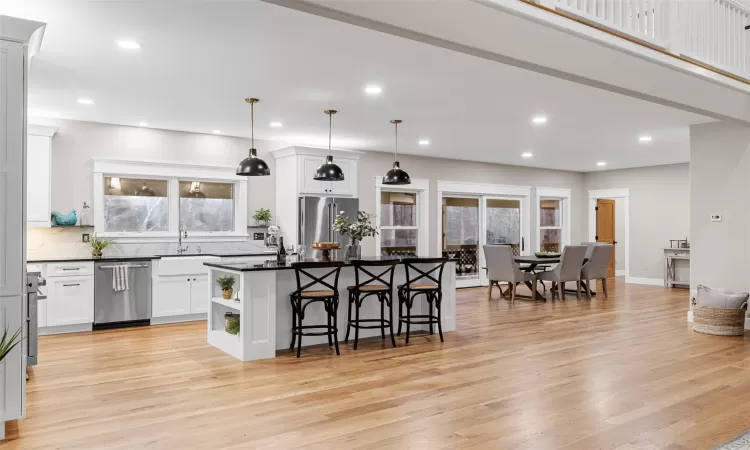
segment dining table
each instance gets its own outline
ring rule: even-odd
[[[533,255],[523,255],[519,256],[514,256],[514,261],[519,265],[521,270],[531,273],[535,272],[540,266],[544,266],[552,264],[559,264],[561,260],[561,256],[557,256],[541,257]],[[536,283],[528,281],[523,283],[531,290],[531,295],[522,294],[516,293],[516,298],[532,299],[534,298],[546,300],[543,294],[539,293]],[[581,289],[584,294],[587,288],[586,282],[581,279]],[[506,291],[500,291],[503,296],[509,295],[510,285]],[[566,289],[566,292],[576,293],[576,291],[571,289]],[[590,295],[595,296],[593,288]]]

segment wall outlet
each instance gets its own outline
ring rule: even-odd
[[[86,233],[83,233],[82,235],[81,242],[84,243],[88,243],[90,240],[90,234]]]
[[[722,215],[718,214],[712,214],[710,217],[711,222],[721,222],[722,220]]]
[[[264,240],[265,237],[264,233],[253,233],[253,240]]]

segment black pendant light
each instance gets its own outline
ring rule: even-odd
[[[395,125],[395,139],[396,143],[394,159],[393,168],[388,171],[383,178],[382,184],[387,185],[406,185],[411,184],[411,180],[409,174],[400,168],[400,164],[398,160],[398,125],[403,121],[396,119],[389,121]]]
[[[270,175],[270,170],[265,161],[257,157],[257,152],[254,146],[254,104],[260,101],[256,98],[246,98],[245,101],[251,105],[251,147],[249,156],[241,161],[237,168],[236,175],[243,176],[266,176]]]
[[[345,177],[343,172],[340,167],[333,163],[333,157],[331,154],[331,141],[332,119],[332,115],[338,112],[335,110],[326,110],[324,111],[329,117],[329,152],[326,158],[326,162],[318,167],[314,175],[314,180],[327,181],[344,181]]]

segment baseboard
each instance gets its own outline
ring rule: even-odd
[[[207,320],[207,313],[200,313],[196,314],[192,314],[175,316],[155,317],[151,317],[151,325],[155,325],[175,323],[186,322],[194,321]]]
[[[92,326],[91,322],[86,324],[80,324],[66,325],[56,326],[42,327],[38,328],[38,336],[61,334],[84,332],[88,332],[92,331]]]
[[[626,276],[625,282],[631,284],[638,284],[658,286],[664,286],[664,279],[648,278],[634,277]]]
[[[627,271],[625,270],[616,270],[615,276],[625,276],[627,275]]]

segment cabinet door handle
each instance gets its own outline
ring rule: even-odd
[[[69,271],[73,270],[77,271],[81,269],[79,268],[64,268],[61,270],[65,271]]]
[[[195,279],[194,277],[192,281],[197,281],[196,277]]]
[[[63,284],[64,288],[65,287],[80,286],[80,283],[75,283],[73,284]]]

